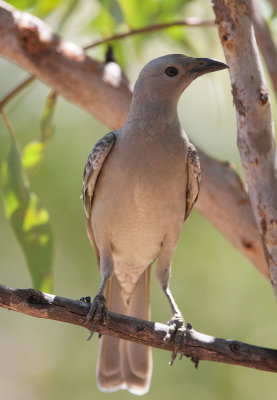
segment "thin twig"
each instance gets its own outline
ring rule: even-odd
[[[196,364],[201,360],[206,360],[238,365],[266,371],[277,372],[277,350],[254,346],[233,340],[228,340],[216,338],[196,331],[194,331],[189,323],[177,352],[188,357]],[[50,319],[81,326],[90,330],[92,323],[86,325],[86,316],[90,308],[90,303],[86,303],[82,301],[69,299],[53,295],[46,294],[33,289],[15,289],[0,285],[0,307],[5,308],[39,318]],[[164,324],[151,322],[128,316],[109,312],[109,319],[107,324],[95,321],[93,323],[98,333],[105,335],[113,336],[121,339],[135,342],[173,352],[176,346],[173,336],[169,342],[164,342],[164,338],[168,332],[169,326]]]
[[[15,138],[15,134],[13,128],[9,119],[7,115],[3,109],[1,110],[0,111],[0,115],[1,113],[4,122],[6,126],[11,138],[15,141],[16,140]]]
[[[108,37],[104,39],[99,40],[92,43],[83,47],[85,51],[86,50],[108,42],[110,42],[128,37],[139,34],[156,32],[155,31],[167,29],[178,26],[201,27],[210,27],[215,26],[214,21],[208,20],[203,20],[195,17],[191,17],[180,21],[176,21],[168,23],[155,24],[141,28],[135,29],[130,29],[128,32],[116,34]]]
[[[22,90],[26,87],[32,82],[36,79],[35,76],[30,76],[18,85],[7,94],[0,100],[0,113],[4,107],[10,100],[14,97]]]

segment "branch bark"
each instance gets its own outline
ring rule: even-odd
[[[238,145],[241,156],[251,203],[258,227],[263,240],[272,283],[277,300],[277,165],[276,148],[271,110],[271,105],[263,73],[250,16],[250,4],[248,0],[213,0],[214,8],[219,34],[230,71],[233,97],[236,108],[238,141]]]
[[[183,340],[177,352],[192,359],[197,368],[199,360],[204,360],[220,362],[248,367],[266,371],[277,372],[277,350],[255,346],[232,340],[221,339],[197,332],[188,324]],[[86,316],[90,308],[90,304],[80,301],[65,298],[53,295],[46,294],[33,289],[15,289],[0,285],[0,307],[26,314],[35,317],[60,321],[84,327],[90,329],[91,324],[85,325],[86,321]],[[96,321],[93,322],[98,333],[112,336],[169,351],[173,351],[175,346],[174,337],[166,344],[163,340],[169,329],[168,325],[143,320],[111,312],[109,312],[109,322],[105,325]]]
[[[127,80],[117,64],[113,63],[100,63],[88,57],[81,48],[72,43],[62,40],[57,36],[40,20],[26,13],[22,13],[0,0],[0,29],[1,33],[0,46],[0,54],[22,67],[49,85],[60,94],[89,112],[101,121],[113,129],[117,129],[125,122],[132,94]],[[200,195],[196,208],[251,261],[264,275],[269,276],[261,242],[249,201],[248,197],[238,176],[228,165],[217,161],[201,152],[201,162],[203,173]]]

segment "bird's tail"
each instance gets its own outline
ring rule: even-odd
[[[102,336],[97,371],[97,380],[99,388],[104,391],[109,392],[115,391],[119,389],[127,389],[132,393],[141,395],[147,392],[149,388],[152,372],[152,357],[151,348],[140,344],[123,340],[108,336]],[[114,274],[108,285],[107,292],[107,305],[110,310],[117,313],[125,314],[147,320],[150,318],[149,294],[150,267],[148,267],[142,275],[136,285],[134,294],[127,308],[123,301],[119,282]]]

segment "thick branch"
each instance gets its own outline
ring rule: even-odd
[[[252,207],[265,246],[271,279],[277,300],[277,165],[276,150],[270,100],[263,73],[250,16],[249,0],[213,0],[215,14],[221,40],[230,72],[234,102],[236,107],[238,138],[238,144],[241,156]]]
[[[82,48],[70,42],[62,40],[41,20],[27,13],[18,11],[6,3],[0,0],[0,30],[1,34],[0,45],[0,54],[14,62],[52,87],[59,93],[86,110],[92,114],[102,122],[114,127],[121,126],[125,121],[132,95],[130,91],[128,81],[117,64],[113,63],[104,64],[91,59],[87,56]],[[114,109],[122,112],[110,112]]]
[[[206,360],[234,364],[266,371],[277,372],[277,350],[259,347],[232,340],[226,340],[217,338],[197,332],[189,326],[186,331],[183,342],[177,352],[191,358],[193,362],[197,365],[199,360]],[[86,326],[86,316],[89,310],[90,304],[57,296],[46,294],[33,289],[13,289],[0,285],[0,307],[5,308],[36,317],[55,320],[85,327],[89,329],[90,325]],[[164,350],[174,351],[174,337],[167,344],[162,340],[168,332],[168,326],[164,324],[156,323],[135,318],[111,312],[109,312],[109,320],[106,326],[98,322],[94,322],[97,332],[108,335],[154,347]]]
[[[41,21],[30,15],[16,10],[0,0],[0,29],[1,33],[0,48],[0,54],[16,63],[48,84],[59,93],[88,111],[113,129],[118,128],[125,122],[132,94],[120,69],[115,63],[99,63],[86,56],[83,50],[74,44],[60,39]],[[255,223],[247,195],[238,177],[232,169],[201,152],[201,162],[203,173],[200,196],[197,206],[201,213],[243,253],[247,256],[260,271],[268,276],[268,272],[261,242]]]
[[[199,199],[196,204],[196,208],[240,251],[266,276],[269,277],[269,273],[257,227],[252,211],[249,198],[239,177],[232,166],[228,163],[220,162],[213,159],[198,149],[200,159],[202,174],[201,186]]]

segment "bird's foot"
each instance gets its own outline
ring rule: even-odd
[[[171,359],[169,363],[171,365],[173,364],[176,358],[178,351],[182,347],[185,337],[185,333],[186,331],[184,319],[181,314],[174,314],[170,321],[166,322],[169,327],[169,328],[168,332],[164,338],[164,342],[168,342],[172,339],[174,338],[174,349],[172,353]]]
[[[92,303],[86,319],[86,325],[93,320],[93,322],[90,330],[90,334],[87,340],[90,340],[96,328],[96,323],[103,322],[105,326],[108,322],[108,310],[106,306],[106,301],[105,297],[101,294],[97,294],[94,299]]]

